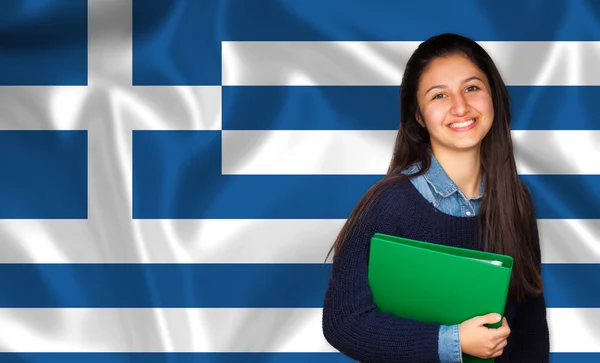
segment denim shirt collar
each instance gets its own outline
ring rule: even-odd
[[[439,162],[431,152],[431,165],[427,172],[423,175],[426,180],[432,187],[435,192],[442,197],[445,198],[460,190],[458,186],[453,182],[443,169]],[[480,190],[478,195],[470,199],[474,200],[481,199],[483,194],[485,177],[484,177],[480,186]]]

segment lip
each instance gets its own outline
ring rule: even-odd
[[[465,132],[470,130],[474,128],[478,121],[478,117],[471,117],[467,118],[464,118],[456,120],[452,122],[447,125],[450,130],[454,132]],[[449,126],[455,123],[458,123],[470,120],[473,119],[476,121],[474,123],[468,126],[461,128],[452,128]]]

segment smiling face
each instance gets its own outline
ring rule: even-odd
[[[417,114],[417,120],[422,126],[426,127],[430,135],[432,148],[435,153],[472,150],[479,147],[481,142],[490,129],[494,118],[494,112],[490,86],[484,73],[471,62],[466,56],[457,54],[433,60],[427,69],[422,75],[417,93],[417,100],[424,120]]]

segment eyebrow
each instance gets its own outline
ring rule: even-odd
[[[468,82],[472,80],[478,80],[482,82],[483,84],[483,80],[476,76],[472,76],[472,77],[467,78],[462,81],[463,84]],[[445,85],[437,85],[428,89],[425,93],[425,94],[429,93],[432,89],[437,88],[447,88],[447,86]]]

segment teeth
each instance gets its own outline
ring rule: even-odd
[[[475,119],[472,119],[470,120],[458,123],[454,123],[449,126],[451,128],[461,128],[466,127],[474,123],[475,121]]]

